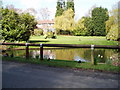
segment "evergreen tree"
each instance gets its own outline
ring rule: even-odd
[[[68,9],[71,8],[75,13],[74,4],[74,0],[67,0],[67,4],[66,8]]]
[[[97,36],[102,36],[106,35],[106,26],[105,22],[108,20],[109,16],[108,17],[108,12],[107,8],[97,7],[98,8],[94,8],[92,11],[92,17],[94,28],[94,34],[92,35]]]
[[[55,17],[60,16],[61,16],[64,11],[65,7],[65,0],[58,0],[57,3],[56,9],[57,8],[56,12]]]

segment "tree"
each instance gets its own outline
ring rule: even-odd
[[[108,34],[106,36],[107,39],[110,40],[120,40],[120,34],[118,30],[119,30],[118,27],[118,26],[119,25],[116,24],[112,25],[110,30]]]
[[[74,17],[73,19],[74,13],[72,9],[69,9],[67,10],[62,13],[64,14],[55,18],[55,24],[54,26],[56,29],[58,33],[60,30],[70,31],[74,30],[74,25],[75,27],[74,22]]]
[[[41,8],[39,13],[40,13],[42,20],[48,20],[50,16],[50,10],[49,12],[48,8]]]
[[[70,9],[71,8],[75,13],[74,6],[74,0],[67,0],[67,7],[65,8]]]
[[[34,8],[29,8],[27,9],[23,12],[28,13],[34,16],[38,13],[37,12]]]
[[[106,26],[105,22],[107,21],[109,17],[107,8],[97,7],[98,8],[94,8],[92,11],[92,18],[94,26],[94,34],[92,35],[98,36],[102,36],[106,35]]]
[[[94,36],[94,25],[93,21],[91,17],[83,17],[84,19],[84,24],[86,28],[86,35],[89,36]]]
[[[19,14],[23,12],[21,9],[15,8],[13,4],[9,4],[5,7],[8,8],[6,9],[13,10]]]
[[[109,32],[111,28],[111,26],[115,24],[114,19],[114,18],[115,17],[111,16],[110,15],[109,20],[106,21],[106,33],[110,33]]]
[[[71,8],[63,12],[63,19],[64,17],[63,21],[62,28],[64,30],[69,30],[70,31],[74,29],[74,17],[73,19],[74,14],[73,10]]]
[[[65,0],[59,0],[57,1],[56,12],[55,17],[60,16],[61,16],[65,9]]]
[[[19,34],[16,36],[19,38],[18,41],[28,41],[30,37],[32,30],[33,32],[35,27],[36,29],[36,25],[37,23],[34,16],[33,16],[28,13],[24,13],[20,14],[20,20],[18,24],[18,26],[20,26],[19,30]]]
[[[7,40],[12,42],[15,41],[28,41],[29,38],[31,34],[30,31],[33,30],[36,25],[36,22],[33,16],[32,16],[28,13],[24,13],[20,14],[16,13],[13,9],[11,10],[10,10],[6,8],[7,9],[1,9],[0,11],[2,14],[2,19],[0,20],[2,23],[2,29],[0,29],[0,30],[2,33],[2,38],[5,42]]]
[[[59,16],[55,17],[55,23],[53,27],[57,30],[55,30],[56,32],[56,34],[60,34],[60,30],[62,30],[62,26],[64,17],[62,16]]]
[[[74,35],[77,36],[82,36],[86,35],[86,29],[85,25],[84,21],[85,23],[85,18],[83,17],[79,20],[78,21],[75,26],[75,30],[73,32]]]
[[[111,14],[108,21],[106,21],[106,31],[107,33],[106,38],[109,40],[120,40],[120,33],[119,29],[120,25],[120,18],[119,14],[120,12],[120,8],[115,6],[117,6],[116,4],[112,10],[111,12],[110,10],[110,14]],[[117,3],[118,5],[120,2],[120,1]]]
[[[85,16],[86,17],[92,17],[91,14],[92,16],[92,11],[95,7],[96,9],[96,5],[93,5],[88,11]]]

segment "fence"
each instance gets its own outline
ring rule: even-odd
[[[1,45],[8,45],[21,46],[26,46],[26,58],[29,58],[29,46],[39,46],[40,48],[40,60],[43,60],[43,47],[61,47],[74,48],[91,48],[91,58],[93,64],[94,62],[94,49],[97,48],[111,49],[118,49],[119,51],[120,47],[120,46],[116,45],[117,46],[109,45],[82,45],[68,44],[41,44],[43,43],[39,44],[27,43],[1,43]]]

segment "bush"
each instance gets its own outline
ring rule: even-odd
[[[45,39],[49,38],[56,39],[55,33],[53,32],[47,32],[46,36],[45,34]]]
[[[68,30],[60,30],[60,35],[71,35],[71,32]]]
[[[72,34],[76,36],[86,36],[87,35],[87,31],[86,30],[78,29],[80,30],[76,30],[72,31]]]
[[[31,33],[31,31],[33,31],[37,23],[34,17],[35,16],[33,16],[28,13],[20,13],[22,14],[17,13],[14,9],[10,10],[6,8],[4,9],[5,8],[0,8],[0,12],[2,16],[2,19],[1,17],[0,22],[2,22],[0,31],[2,36],[2,39],[5,41],[3,42],[8,41],[12,42],[17,41],[28,41],[30,37]]]
[[[43,30],[41,29],[34,29],[34,35],[37,36],[43,35]]]

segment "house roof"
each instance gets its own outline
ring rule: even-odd
[[[39,23],[37,24],[41,24],[52,23],[54,24],[54,20],[41,20],[37,22]]]

